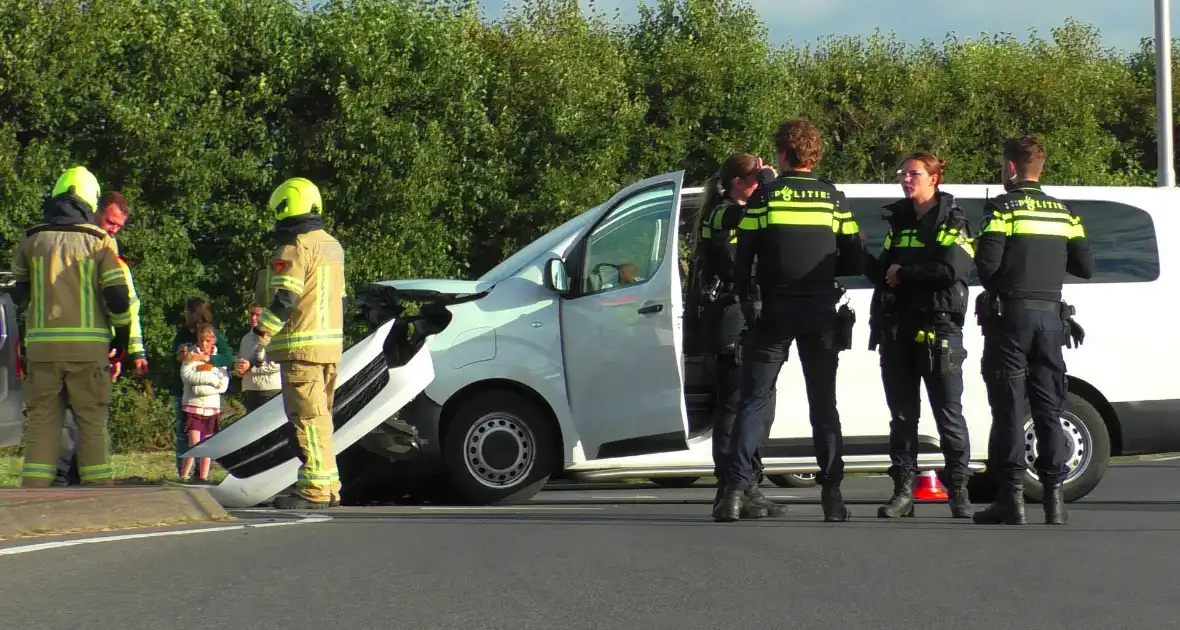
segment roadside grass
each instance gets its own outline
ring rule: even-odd
[[[174,468],[174,453],[170,451],[158,451],[154,452],[126,453],[112,455],[112,463],[117,484],[121,481],[134,480],[140,483],[159,484],[179,481],[177,472]],[[4,452],[0,457],[0,487],[19,487],[22,458]],[[210,481],[216,483],[224,479],[226,472],[214,462],[210,471]],[[194,479],[196,474],[196,469],[194,464]]]

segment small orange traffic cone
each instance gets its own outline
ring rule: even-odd
[[[949,497],[933,470],[927,470],[920,473],[916,482],[913,496],[915,501],[930,501],[935,502],[948,501]]]

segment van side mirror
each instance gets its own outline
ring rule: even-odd
[[[563,261],[559,258],[551,258],[545,264],[543,278],[544,287],[560,295],[563,295],[569,292],[569,279]]]

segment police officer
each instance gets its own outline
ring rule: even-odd
[[[1038,456],[1034,465],[1045,492],[1042,502],[1046,524],[1064,524],[1067,519],[1061,487],[1066,473],[1067,450],[1059,416],[1066,395],[1065,368],[1062,349],[1068,336],[1067,323],[1072,313],[1063,310],[1061,291],[1065,272],[1086,280],[1092,276],[1093,261],[1080,218],[1064,203],[1046,194],[1038,183],[1047,157],[1044,146],[1036,137],[1024,136],[1004,142],[1000,178],[1007,192],[988,201],[980,234],[976,241],[976,266],[985,294],[981,316],[985,341],[981,365],[992,409],[992,428],[988,467],[996,473],[1000,487],[997,500],[973,518],[979,524],[1024,524],[1023,482],[1025,450],[1023,409],[1027,394],[1038,444]]]
[[[893,497],[877,511],[880,518],[914,516],[913,494],[918,455],[918,430],[921,407],[920,386],[924,379],[944,458],[943,484],[950,489],[950,509],[955,518],[970,518],[972,513],[967,489],[970,455],[969,439],[961,401],[964,389],[962,366],[966,356],[962,330],[967,310],[967,280],[973,257],[968,221],[951,195],[939,190],[945,162],[928,153],[914,153],[903,158],[898,172],[905,198],[886,206],[890,226],[879,259],[869,258],[865,274],[877,287],[873,298],[881,300],[882,327],[880,349],[882,379],[890,414],[890,475],[894,483]]]
[[[740,406],[733,433],[734,453],[727,470],[724,497],[714,512],[715,521],[737,521],[755,483],[754,455],[764,432],[764,411],[792,342],[797,341],[808,397],[824,516],[826,521],[844,521],[850,518],[839,489],[844,470],[842,436],[836,402],[836,379],[841,339],[848,334],[837,321],[835,305],[839,297],[835,277],[863,273],[865,251],[845,197],[832,184],[811,173],[822,157],[822,139],[818,128],[806,119],[793,119],[780,126],[775,135],[775,147],[781,173],[773,183],[759,188],[750,200],[740,226],[734,273],[737,295],[750,295],[752,265],[757,258],[756,280],[762,301],[744,303],[752,337],[749,355],[743,357]]]
[[[78,424],[78,457],[80,482],[85,485],[108,485],[113,482],[106,437],[111,389],[109,361],[123,361],[130,333],[130,301],[126,270],[120,266],[117,245],[110,235],[92,223],[101,190],[96,178],[84,166],[70,168],[59,178],[44,208],[44,222],[27,230],[13,253],[14,296],[21,302],[29,301],[26,315],[28,371],[23,387],[27,408],[26,454],[22,471],[22,487],[49,487],[55,478],[66,405],[73,410]]]
[[[695,266],[701,302],[701,324],[706,342],[706,352],[714,357],[715,406],[713,416],[713,449],[714,473],[718,480],[714,508],[720,503],[725,485],[725,475],[732,452],[732,431],[740,399],[740,381],[739,366],[746,322],[741,307],[741,297],[734,291],[733,262],[737,246],[737,228],[743,217],[748,199],[759,185],[771,183],[775,176],[773,169],[763,165],[761,158],[745,153],[733,153],[722,165],[718,173],[709,179],[700,215]],[[776,504],[762,494],[756,482],[751,488],[748,501],[742,511],[742,518],[760,518],[764,516],[780,516],[786,513],[786,506]],[[757,452],[754,457],[759,479],[762,471],[761,457]],[[768,406],[774,412],[773,390]]]
[[[146,375],[148,368],[140,318],[140,301],[126,260],[120,255],[118,261],[124,273],[129,292],[131,324],[126,358],[133,363],[135,373],[140,376]],[[79,482],[76,451],[77,441],[77,422],[72,410],[67,410],[57,474],[54,484],[64,486]],[[97,225],[113,237],[125,226],[130,214],[125,197],[117,191],[106,191],[100,196],[97,211],[94,218]],[[116,380],[122,371],[122,363],[118,361],[111,361],[112,380]]]
[[[270,258],[269,299],[254,330],[258,338],[256,349],[249,360],[255,368],[268,359],[279,363],[284,407],[288,418],[294,427],[301,453],[301,464],[293,494],[276,497],[273,506],[279,509],[322,509],[340,504],[341,487],[334,451],[332,413],[338,366],[343,350],[344,249],[324,228],[322,219],[323,205],[319,190],[311,181],[297,176],[284,182],[271,195],[267,208],[277,222],[274,233],[278,246]]]

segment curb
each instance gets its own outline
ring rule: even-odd
[[[11,540],[31,537],[129,529],[188,523],[212,522],[233,520],[204,488],[151,487],[65,488],[0,490],[0,540]]]

